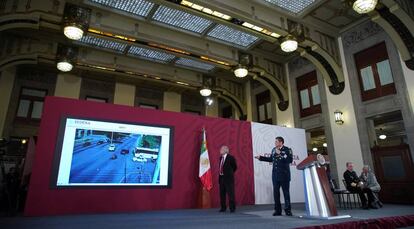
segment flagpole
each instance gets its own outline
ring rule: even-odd
[[[210,186],[205,187],[206,183],[203,183],[202,178],[206,179],[204,176],[207,174],[207,176],[210,176],[210,183],[211,181],[211,171],[210,162],[208,156],[208,150],[206,137],[205,126],[203,126],[202,129],[202,140],[201,147],[199,166],[199,174],[200,182],[199,199],[198,208],[211,208],[211,202],[210,191],[212,184],[209,184]],[[207,172],[205,170],[205,164],[202,164],[202,160],[206,160],[207,158],[208,168]],[[201,177],[200,175],[200,171],[204,171],[204,172]]]

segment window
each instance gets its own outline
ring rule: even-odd
[[[311,72],[297,78],[296,80],[297,84],[297,89],[299,94],[299,98],[300,110],[301,117],[303,117],[318,113],[321,113],[321,103],[318,83],[317,80],[316,70]]]
[[[157,110],[158,108],[158,106],[157,105],[153,105],[141,103],[139,103],[139,107],[144,108]]]
[[[95,97],[91,96],[87,96],[86,95],[85,100],[90,101],[105,103],[109,102],[108,101],[108,99],[104,98]]]
[[[267,91],[257,94],[256,97],[258,122],[272,124],[272,116],[271,101],[270,92],[268,89]]]
[[[361,92],[361,96],[363,101],[369,100],[388,95],[397,93],[396,91],[392,75],[391,67],[389,61],[385,43],[383,42],[379,44],[355,54],[354,55],[359,78]]]
[[[22,121],[34,121],[38,122],[41,118],[42,114],[44,99],[45,98],[47,94],[47,90],[30,88],[22,88],[20,94],[19,102],[16,115],[16,119]]]

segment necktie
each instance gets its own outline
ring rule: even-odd
[[[222,155],[220,163],[220,175],[223,175],[223,168],[224,162],[224,158]]]

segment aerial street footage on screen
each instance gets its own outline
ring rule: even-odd
[[[60,155],[56,186],[168,186],[169,179],[170,143],[171,128],[100,121],[70,118],[66,118],[64,128],[59,134],[63,135],[63,140]]]

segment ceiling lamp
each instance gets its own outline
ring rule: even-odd
[[[382,135],[379,135],[379,139],[384,140],[388,137],[384,134],[380,134]]]
[[[63,20],[63,32],[66,37],[73,40],[77,40],[81,39],[85,32],[88,30],[91,11],[92,10],[68,3],[65,6]]]
[[[281,48],[284,52],[291,52],[296,51],[298,47],[298,43],[294,38],[293,36],[289,35],[282,39]]]
[[[248,69],[245,67],[239,64],[235,70],[234,71],[234,75],[239,78],[242,78],[248,75]]]
[[[79,28],[74,25],[75,26],[68,26],[64,27],[64,35],[68,38],[74,40],[80,40],[82,37],[84,33],[82,29]]]
[[[323,147],[327,148],[325,147],[327,147],[327,143],[323,143]]]
[[[319,151],[317,150],[319,149],[315,147],[311,150],[313,150],[313,152]]]
[[[77,58],[77,52],[78,52],[77,48],[60,45],[59,44],[58,49],[56,56],[57,69],[63,72],[68,72],[72,70]]]
[[[205,87],[200,90],[200,94],[204,97],[206,97],[210,96],[212,92],[211,89]]]
[[[355,11],[360,14],[363,14],[368,13],[374,10],[378,2],[378,0],[355,0],[352,6]]]
[[[73,65],[69,62],[65,61],[60,61],[62,62],[58,62],[57,65],[57,69],[63,72],[68,72],[72,70],[73,69]]]

